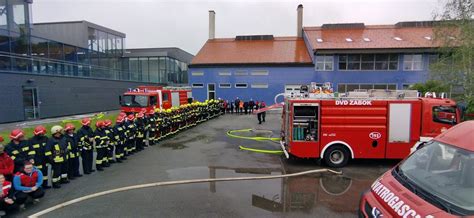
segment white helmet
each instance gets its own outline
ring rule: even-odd
[[[53,135],[57,133],[62,133],[63,129],[64,128],[58,125],[55,126],[54,125],[51,129],[51,134]]]

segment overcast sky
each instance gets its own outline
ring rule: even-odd
[[[433,11],[440,10],[443,3],[439,0],[317,0],[307,1],[277,0],[273,1],[265,0],[217,0],[211,1],[189,0],[39,0],[34,0],[33,7],[33,22],[71,21],[76,20],[86,20],[124,33],[126,33],[126,48],[165,47],[179,47],[195,55],[208,38],[208,10],[216,10],[216,38],[233,37],[237,35],[260,34],[272,34],[276,36],[294,36],[296,32],[296,9],[298,4],[303,4],[304,8],[303,26],[318,26],[325,23],[360,22],[367,24],[393,24],[399,21],[430,20],[433,16]]]

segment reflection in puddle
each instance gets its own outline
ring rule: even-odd
[[[372,177],[365,180],[352,179],[344,176],[328,174],[319,174],[312,176],[305,176],[285,178],[281,179],[281,184],[279,193],[276,192],[272,195],[255,194],[256,190],[251,195],[252,206],[258,208],[271,212],[294,212],[298,211],[306,213],[311,213],[316,208],[322,207],[336,213],[354,213],[357,211],[360,193],[368,188],[373,181]],[[232,170],[236,173],[253,174],[270,174],[281,173],[281,169],[277,168],[239,168],[217,167],[209,167],[210,178],[216,178],[216,170]],[[217,192],[215,183],[210,183],[210,190],[213,194]]]

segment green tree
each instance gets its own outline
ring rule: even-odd
[[[433,80],[429,80],[425,83],[417,83],[410,87],[411,90],[416,90],[420,92],[423,96],[426,92],[437,92],[435,93],[449,92],[449,86],[439,81]]]
[[[443,85],[449,88],[449,92],[453,98],[461,102],[465,102],[468,106],[468,111],[474,111],[474,74],[473,70],[474,64],[474,7],[473,0],[447,0],[441,12],[435,13],[435,23],[433,40],[434,46],[439,47],[438,51],[440,55],[437,61],[430,64],[431,78],[429,79],[438,81]]]

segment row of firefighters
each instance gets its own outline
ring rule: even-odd
[[[110,120],[97,120],[95,131],[91,126],[91,118],[85,118],[81,121],[82,127],[76,131],[74,125],[69,123],[64,127],[54,125],[51,129],[51,137],[47,137],[46,130],[43,126],[37,126],[34,130],[34,136],[26,141],[24,132],[20,129],[13,130],[10,135],[11,142],[5,146],[5,151],[14,161],[14,174],[22,171],[25,162],[31,162],[43,175],[43,188],[51,188],[48,184],[48,163],[52,167],[52,182],[53,188],[60,188],[62,183],[68,183],[70,179],[81,176],[79,170],[80,160],[82,160],[84,174],[89,174],[93,171],[93,151],[97,153],[95,160],[97,170],[102,171],[112,163],[122,162],[130,155],[156,143],[161,140],[178,132],[220,115],[222,102],[217,100],[211,100],[204,102],[195,102],[165,110],[157,109],[153,112],[142,111],[136,114],[119,113],[114,126]],[[13,175],[5,175],[8,181]]]

